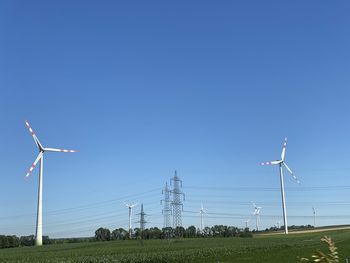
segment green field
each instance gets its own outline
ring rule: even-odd
[[[339,230],[334,231],[302,234],[292,234],[288,236],[280,235],[257,235],[253,238],[230,238],[184,239],[167,241],[161,240],[150,240],[141,242],[136,240],[86,243],[55,245],[50,245],[42,247],[27,247],[8,249],[2,249],[0,252],[0,262],[80,262],[174,262],[270,262],[283,263],[294,262],[298,262],[297,256],[308,257],[318,248],[327,248],[320,242],[320,238],[325,235],[331,236],[335,241],[340,253],[341,258],[350,257],[350,230]]]

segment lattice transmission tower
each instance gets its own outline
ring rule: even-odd
[[[161,204],[163,204],[163,208],[162,212],[163,216],[163,227],[166,228],[171,227],[171,217],[172,213],[170,195],[170,188],[169,190],[168,186],[166,182],[165,187],[162,191],[163,196],[164,194],[164,199],[161,200]]]
[[[147,221],[145,220],[145,216],[147,215],[144,211],[143,204],[141,204],[141,209],[140,213],[136,214],[140,216],[140,218],[138,222],[136,223],[140,223],[140,228],[141,232],[143,232],[145,228]]]
[[[171,190],[171,193],[173,197],[173,199],[171,203],[172,207],[173,215],[173,228],[180,227],[182,226],[182,217],[183,205],[182,200],[185,200],[185,196],[183,192],[179,189],[182,188],[182,182],[178,176],[177,175],[177,171],[175,170],[174,178],[173,176],[171,179],[171,184],[173,184],[173,190]]]

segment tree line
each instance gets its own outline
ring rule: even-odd
[[[181,227],[171,228],[173,227],[163,228],[153,227],[146,229],[142,230],[139,228],[135,228],[131,237],[129,236],[129,232],[122,228],[118,228],[112,231],[107,228],[101,227],[95,231],[95,235],[94,239],[97,241],[122,240],[133,238],[142,239],[159,239],[182,238],[193,238],[220,237],[253,237],[253,233],[257,233],[275,231],[280,231],[284,230],[284,226],[277,228],[276,226],[259,231],[254,230],[250,231],[249,228],[242,229],[233,226],[219,225],[215,225],[211,227],[205,227],[202,231],[194,226],[192,225],[187,228]],[[293,225],[288,227],[289,230],[294,230],[313,229],[314,227],[310,225],[301,225],[299,226]]]
[[[202,232],[194,226],[189,226],[188,228],[180,227],[173,228],[171,227],[163,228],[153,227],[145,229],[142,232],[140,228],[135,228],[131,237],[129,236],[129,232],[122,228],[118,228],[112,231],[107,228],[103,228],[101,227],[95,231],[95,241],[123,240],[132,238],[143,239],[159,239],[180,238],[215,237],[252,237],[252,235],[249,231],[249,229],[242,230],[238,228],[233,226],[220,225],[216,225],[211,227],[205,227]]]
[[[35,238],[34,235],[24,236],[18,237],[14,235],[0,235],[0,248],[10,248],[22,246],[34,246],[35,242]],[[50,244],[51,242],[48,236],[43,236],[43,244]]]
[[[12,248],[16,247],[33,246],[35,245],[35,237],[34,235],[24,236],[18,237],[14,235],[0,235],[0,249],[3,248]],[[51,239],[47,236],[43,236],[43,244],[45,245],[54,244],[73,243],[88,242],[92,242],[96,240],[92,237],[82,238],[69,238]]]

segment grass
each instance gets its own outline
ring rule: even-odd
[[[320,242],[321,237],[325,235],[324,231],[315,233],[293,234],[287,236],[281,235],[257,235],[253,238],[223,238],[191,239],[171,240],[170,242],[162,240],[150,240],[141,242],[135,240],[86,243],[54,245],[39,247],[26,247],[0,250],[0,262],[35,262],[39,263],[44,262],[54,263],[63,262],[87,263],[132,262],[193,262],[197,263],[208,262],[262,262],[277,263],[299,262],[298,257],[309,257],[315,250],[325,248],[325,245]],[[331,236],[338,248],[340,258],[350,257],[350,230],[338,230],[336,231],[327,231],[326,235]]]

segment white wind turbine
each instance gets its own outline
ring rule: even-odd
[[[313,211],[314,227],[315,229],[316,226],[316,211],[314,207],[312,207]]]
[[[136,203],[132,205],[130,205],[124,202],[125,206],[128,207],[129,215],[129,238],[131,238],[132,232],[131,219],[132,221],[132,208],[136,206],[138,204]]]
[[[36,228],[35,243],[38,247],[42,245],[42,193],[43,185],[42,187],[43,175],[43,162],[44,152],[77,152],[74,150],[69,150],[50,148],[44,148],[40,142],[32,129],[29,124],[26,120],[25,123],[31,134],[38,148],[39,152],[38,156],[37,157],[24,178],[28,178],[31,173],[34,169],[36,165],[39,161],[40,160],[39,180],[38,195],[37,216],[36,224]]]
[[[287,138],[285,138],[285,140],[282,151],[281,155],[281,159],[279,160],[268,162],[261,163],[261,165],[279,165],[280,175],[280,180],[281,190],[282,200],[283,216],[285,232],[285,234],[288,234],[288,230],[287,215],[285,197],[284,187],[283,172],[282,165],[286,168],[291,175],[297,182],[298,184],[300,183],[298,179],[287,165],[284,160],[285,158],[285,154],[287,142]]]
[[[204,223],[204,214],[206,214],[208,213],[204,210],[203,205],[204,204],[201,204],[201,208],[199,212],[200,214],[200,229],[201,233],[203,233]]]
[[[260,212],[262,208],[262,207],[255,206],[257,205],[254,203],[252,203],[254,208],[254,212],[253,215],[255,215],[256,219],[256,231],[259,231],[260,215]]]

